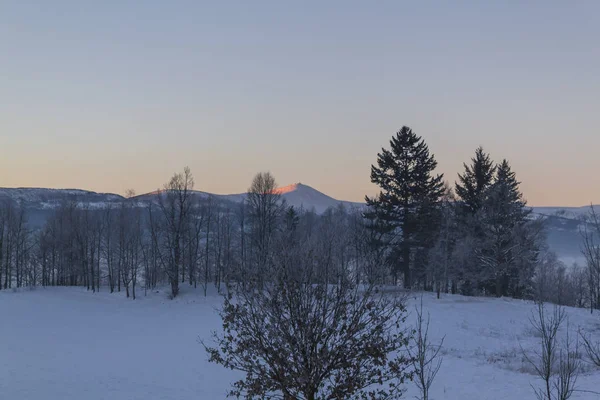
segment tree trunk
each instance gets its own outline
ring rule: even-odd
[[[402,266],[404,281],[403,281],[405,289],[411,289],[410,256],[410,247],[405,244],[402,247]]]
[[[502,295],[502,284],[503,278],[501,274],[499,274],[496,278],[496,297],[501,297]]]

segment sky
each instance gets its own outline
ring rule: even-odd
[[[96,191],[122,193],[130,187],[139,193],[155,190],[186,165],[192,169],[198,190],[216,193],[245,192],[255,172],[271,171],[282,186],[300,181],[339,199],[359,201],[377,191],[368,176],[379,151],[404,124],[425,139],[438,163],[438,169],[451,184],[480,144],[496,160],[509,159],[530,205],[541,206],[582,206],[600,200],[600,1],[376,1],[219,1],[54,1],[0,0],[0,187],[82,188]]]

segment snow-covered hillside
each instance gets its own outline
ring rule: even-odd
[[[586,215],[590,212],[590,206],[574,207],[532,207],[532,212],[539,215],[550,216],[557,216],[569,219],[578,219]],[[600,205],[593,206],[598,210],[600,210]]]
[[[65,201],[74,201],[78,203],[85,204],[91,208],[101,208],[111,203],[120,201],[124,198],[120,195],[109,193],[98,193],[90,191],[75,189],[16,188],[0,188],[0,200],[6,199],[24,204],[26,208],[36,210],[50,210],[56,208]],[[362,206],[362,203],[354,203],[335,199],[307,185],[299,183],[282,187],[276,190],[288,204],[297,207],[303,207],[309,210],[313,209],[318,213],[324,213],[327,209],[343,204],[347,206]],[[217,199],[235,202],[240,202],[246,199],[247,193],[231,194],[213,194],[201,191],[194,191],[195,196],[204,197],[213,196]],[[151,200],[157,196],[156,191],[135,197],[140,201]]]
[[[364,203],[358,203],[339,200],[333,198],[307,185],[298,183],[286,186],[280,187],[275,191],[285,200],[287,205],[314,211],[319,214],[324,213],[327,209],[336,207],[341,204],[347,207],[363,207]],[[203,197],[212,196],[217,199],[229,201],[238,203],[244,201],[247,197],[247,193],[231,194],[212,194],[207,192],[197,191],[193,192],[198,196]],[[157,194],[154,192],[138,196],[138,200],[150,200]]]
[[[0,359],[0,391],[2,398],[23,400],[106,399],[118,400],[189,399],[223,399],[231,381],[238,378],[240,374],[209,363],[198,339],[209,339],[211,330],[221,327],[214,308],[220,304],[220,298],[214,294],[204,299],[200,290],[186,289],[177,300],[167,300],[166,292],[152,293],[135,301],[125,299],[124,294],[91,293],[79,288],[39,288],[33,291],[13,292],[0,291],[0,313],[3,317],[0,333],[2,348]],[[425,309],[431,313],[431,329],[434,341],[446,336],[443,349],[444,362],[432,389],[432,400],[526,400],[535,398],[530,384],[538,385],[521,355],[520,346],[531,351],[537,342],[527,322],[534,305],[529,302],[503,299],[475,298],[447,295],[440,300],[427,293],[424,298]],[[600,316],[581,309],[568,309],[571,328],[581,327],[600,340]],[[599,391],[600,371],[589,368],[578,382],[580,389]],[[572,399],[598,399],[594,394],[578,393]],[[406,398],[413,398],[417,394],[409,382]]]
[[[363,207],[365,204],[338,200],[331,197],[307,185],[297,183],[295,184],[279,188],[278,191],[288,204],[297,207],[303,207],[306,209],[313,209],[319,214],[324,212],[329,208],[333,208],[341,204],[347,207]]]
[[[0,200],[8,199],[25,204],[28,208],[41,209],[50,209],[58,207],[64,200],[74,200],[80,203],[85,203],[94,208],[99,208],[109,203],[113,203],[124,199],[121,195],[110,193],[99,193],[91,191],[78,189],[21,188],[0,188]],[[329,208],[341,205],[361,207],[365,204],[335,199],[307,185],[299,183],[281,187],[276,190],[286,201],[290,205],[307,209],[314,209],[318,213],[322,213]],[[589,206],[582,207],[531,207],[535,215],[556,216],[566,219],[576,219],[589,212]],[[247,193],[229,194],[214,194],[202,191],[193,191],[197,196],[206,197],[211,195],[218,199],[240,202],[246,198]],[[156,196],[156,191],[136,196],[140,200],[149,200]]]
[[[120,195],[109,193],[99,193],[91,191],[76,189],[60,189],[38,188],[0,188],[0,201],[5,200],[11,200],[24,205],[28,208],[41,209],[52,209],[58,207],[63,201],[75,201],[79,203],[85,203],[94,208],[99,208],[104,206],[108,203],[118,202],[124,198]]]

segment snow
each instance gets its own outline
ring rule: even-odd
[[[314,209],[317,214],[323,214],[327,209],[337,207],[340,203],[347,207],[364,207],[364,203],[355,203],[337,200],[307,185],[297,183],[292,185],[286,186],[278,189],[282,196],[286,201],[288,205],[291,205],[297,208],[303,207],[306,209]]]
[[[578,256],[568,256],[560,254],[559,255],[559,260],[564,263],[564,265],[568,268],[572,267],[572,266],[576,265],[580,267],[584,267],[586,264],[586,259],[584,255],[582,254]]]
[[[196,338],[208,336],[211,329],[216,328],[219,321],[214,312],[214,296],[207,301],[199,295],[176,301],[167,300],[163,293],[134,301],[125,299],[123,293],[112,295],[105,293],[91,294],[79,288],[39,289],[17,293],[0,293],[0,314],[12,323],[0,327],[0,338],[6,341],[0,359],[0,393],[11,399],[168,399],[221,399],[233,375],[225,374],[219,366],[208,364],[202,348]]]
[[[59,189],[37,188],[0,188],[0,200],[9,199],[17,203],[22,203],[27,208],[43,210],[52,210],[58,208],[66,201],[76,201],[79,207],[87,207],[91,209],[105,209],[109,204],[121,201],[123,197],[115,194],[107,193],[98,193],[91,191],[76,189]]]
[[[162,399],[223,399],[230,383],[241,375],[209,363],[198,338],[209,339],[211,331],[221,326],[214,309],[220,305],[220,299],[214,292],[204,299],[201,289],[194,290],[184,287],[181,298],[168,301],[166,292],[151,293],[145,298],[142,291],[136,301],[126,299],[123,293],[111,294],[104,292],[94,294],[79,288],[41,288],[16,292],[0,291],[0,314],[3,318],[0,327],[0,393],[6,399],[90,399],[139,400]],[[431,313],[431,334],[434,341],[446,335],[443,351],[444,362],[432,389],[432,399],[468,400],[535,399],[530,384],[537,384],[523,360],[519,347],[530,349],[537,344],[527,323],[534,304],[524,301],[443,295],[440,301],[427,292],[424,296],[424,308]],[[575,330],[579,325],[600,339],[600,316],[585,310],[568,309],[571,327]],[[589,369],[579,380],[579,388],[597,391],[600,371]],[[578,393],[573,399],[597,399],[597,395]],[[409,382],[409,391],[404,398],[412,398],[416,393]]]
[[[585,206],[577,207],[532,207],[532,211],[537,214],[542,215],[552,216],[556,215],[571,219],[577,219],[588,214],[590,211],[590,205]],[[597,205],[592,207],[598,207]]]
[[[287,205],[298,208],[302,207],[308,210],[313,210],[318,214],[322,214],[330,208],[334,208],[341,204],[347,207],[364,207],[364,203],[356,203],[335,199],[307,185],[296,183],[278,188],[274,191],[282,196],[280,197],[285,200]],[[239,203],[246,200],[248,193],[230,194],[213,194],[205,192],[195,191],[193,192],[203,197],[212,196],[218,199],[230,201],[235,203]]]

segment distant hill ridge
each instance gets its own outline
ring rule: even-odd
[[[98,193],[93,191],[78,189],[23,188],[0,188],[0,200],[7,199],[24,204],[27,208],[40,209],[51,209],[57,207],[65,200],[74,200],[78,202],[87,203],[96,208],[106,204],[120,201],[125,198],[121,195],[110,193]],[[300,183],[290,185],[277,188],[276,192],[280,194],[287,204],[296,207],[303,207],[308,210],[313,209],[318,213],[323,213],[329,208],[342,204],[346,206],[362,206],[364,204],[335,199],[307,185]],[[231,194],[213,194],[201,191],[193,191],[194,195],[207,196],[211,195],[218,199],[240,202],[246,198],[247,193]],[[135,196],[139,200],[149,200],[159,193],[155,191]]]
[[[102,204],[121,201],[125,197],[112,193],[104,193],[81,189],[59,189],[32,187],[33,188],[21,187],[17,188],[0,188],[0,200],[9,199],[18,202],[22,202],[29,208],[36,208],[47,209],[57,207],[63,200],[74,199],[79,202],[90,203],[99,208]],[[322,213],[331,207],[335,207],[341,204],[348,206],[364,206],[364,203],[346,201],[336,199],[307,185],[300,183],[295,183],[290,185],[280,187],[275,190],[286,200],[287,204],[308,209],[314,209],[318,213]],[[535,207],[531,207],[534,213],[549,216],[559,216],[564,218],[575,219],[590,211],[590,205],[578,207]],[[205,196],[211,195],[216,198],[239,202],[246,198],[247,193],[229,194],[214,194],[202,191],[194,191],[196,195]],[[140,200],[147,200],[159,193],[155,191],[135,196]]]

